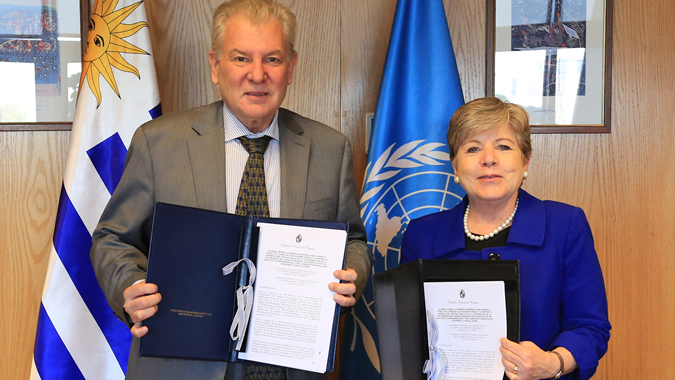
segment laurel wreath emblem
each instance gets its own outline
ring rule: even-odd
[[[363,189],[367,189],[369,185],[374,186],[378,182],[386,181],[395,177],[405,169],[416,168],[425,165],[439,166],[447,164],[450,160],[449,153],[435,149],[446,146],[442,143],[433,142],[427,143],[423,140],[416,140],[404,144],[394,150],[396,143],[391,145],[374,161],[368,163]],[[379,371],[380,363],[375,340],[364,323],[352,309],[351,314],[356,323],[353,333],[350,350],[354,352],[357,342],[357,331],[361,331],[361,342],[373,367]],[[368,201],[380,193],[386,183],[382,183],[362,194],[360,201],[362,218],[368,207]],[[375,320],[373,308],[374,300],[367,301],[364,295],[359,301],[365,303],[370,316]]]
[[[392,178],[401,172],[402,169],[413,168],[419,167],[425,165],[444,165],[451,160],[447,152],[435,150],[439,147],[445,146],[445,144],[433,142],[420,145],[426,140],[417,140],[406,143],[392,152],[396,143],[389,146],[375,162],[371,161],[366,168],[366,177],[364,183],[364,188],[367,188],[369,183],[387,180]],[[384,183],[362,194],[360,201],[363,211],[367,206],[366,202],[378,194],[384,186]]]

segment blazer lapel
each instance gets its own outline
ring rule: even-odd
[[[539,247],[543,246],[546,234],[546,211],[544,202],[534,197],[521,188],[519,191],[519,205],[512,224],[508,239],[508,243],[515,243],[532,246]]]
[[[192,126],[197,135],[188,139],[188,147],[198,205],[198,207],[217,211],[226,212],[227,208],[225,188],[225,147],[222,108],[222,102],[215,102],[208,107],[203,119]]]
[[[444,211],[444,216],[441,222],[441,226],[438,230],[438,234],[436,238],[432,257],[437,258],[445,256],[454,252],[460,252],[466,249],[463,226],[463,214],[469,199],[465,196],[460,203],[448,211]]]
[[[303,216],[305,200],[307,191],[307,177],[309,162],[309,158],[311,141],[307,138],[302,136],[303,131],[301,127],[292,120],[292,114],[283,109],[279,109],[279,128],[281,183],[280,216],[283,218],[292,218],[299,219]]]

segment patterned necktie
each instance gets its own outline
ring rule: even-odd
[[[249,139],[245,137],[239,137],[240,141],[249,154],[243,173],[237,200],[236,214],[240,215],[258,217],[269,217],[269,210],[265,180],[264,163],[264,153],[271,139],[269,136],[265,136],[255,139]],[[286,380],[286,369],[274,366],[257,364],[246,364],[246,380]]]
[[[285,368],[268,365],[254,364],[248,364],[246,368],[246,375],[245,380],[287,380],[286,372]]]
[[[242,177],[237,200],[236,214],[245,216],[264,217],[269,217],[269,211],[266,187],[265,184],[264,159],[264,153],[271,139],[269,136],[265,136],[255,139],[249,139],[245,137],[240,137],[239,140],[249,154]]]

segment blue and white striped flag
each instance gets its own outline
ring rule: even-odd
[[[464,103],[462,91],[442,0],[398,0],[376,109],[361,200],[361,215],[367,230],[369,243],[375,255],[374,273],[395,267],[399,264],[401,239],[410,220],[431,213],[451,208],[461,200],[464,194],[463,189],[453,181],[454,174],[450,163],[446,137],[449,121],[455,110]],[[371,280],[362,297],[345,320],[341,358],[340,379],[381,379],[375,318],[375,305]]]
[[[151,52],[146,13],[142,2],[127,0],[96,0],[92,13],[69,152],[58,209],[51,253],[39,314],[31,375],[31,379],[124,379],[131,340],[129,328],[115,316],[97,282],[89,256],[92,233],[104,208],[121,177],[128,145],[136,128],[144,122],[161,114],[154,64]]]

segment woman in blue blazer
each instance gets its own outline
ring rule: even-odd
[[[417,259],[499,259],[520,261],[521,281],[521,343],[516,343],[502,337],[500,349],[506,374],[510,379],[589,379],[595,372],[600,358],[606,353],[611,327],[608,320],[606,295],[602,273],[594,246],[591,230],[583,211],[579,208],[557,202],[539,200],[519,188],[527,175],[527,168],[531,155],[529,117],[522,107],[493,98],[482,98],[470,102],[459,108],[452,117],[448,134],[450,156],[455,173],[455,181],[463,187],[467,194],[463,201],[451,210],[433,214],[411,221],[404,236],[401,248],[401,264]]]

